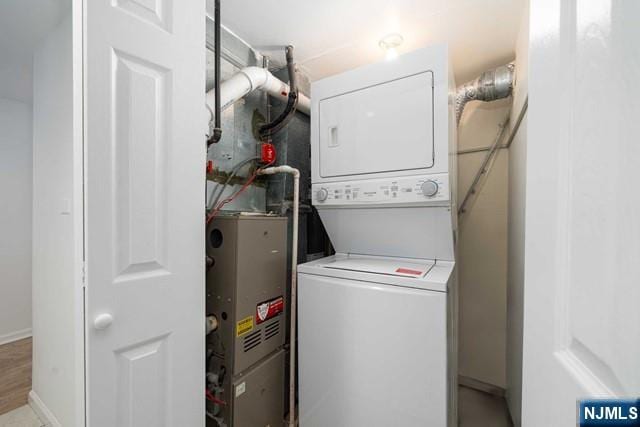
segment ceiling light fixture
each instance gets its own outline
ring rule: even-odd
[[[392,60],[398,58],[398,53],[397,48],[403,43],[404,39],[400,34],[396,33],[392,33],[385,36],[379,41],[379,45],[385,52],[385,60]]]

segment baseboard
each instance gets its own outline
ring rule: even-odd
[[[28,395],[28,404],[40,419],[48,427],[62,427],[62,425],[56,418],[53,414],[47,407],[34,390],[31,390]]]
[[[32,336],[32,329],[30,328],[17,331],[4,335],[0,335],[0,345],[8,344],[12,342],[27,338]]]
[[[501,387],[491,384],[469,377],[460,375],[458,378],[459,385],[476,390],[493,395],[500,397],[505,397],[505,389]]]

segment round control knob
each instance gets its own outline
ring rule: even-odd
[[[421,190],[424,196],[428,197],[432,197],[436,195],[439,189],[438,185],[435,181],[431,180],[426,180],[421,186]]]
[[[320,188],[317,192],[316,194],[318,201],[322,202],[326,200],[328,197],[328,193],[327,189],[323,188]]]

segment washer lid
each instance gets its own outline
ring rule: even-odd
[[[344,259],[337,259],[332,262],[326,264],[322,267],[333,269],[362,272],[367,273],[404,277],[423,278],[433,267],[435,263],[427,260],[416,262],[410,262],[398,260],[363,258],[346,258]]]
[[[310,275],[330,277],[339,280],[353,280],[372,283],[372,286],[385,285],[398,286],[429,291],[448,292],[455,266],[454,262],[438,260],[398,258],[338,253],[334,255],[297,265],[302,287],[302,281],[305,275]]]

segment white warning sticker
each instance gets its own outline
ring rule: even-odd
[[[246,384],[247,383],[243,382],[241,383],[235,387],[235,397],[238,397],[244,393],[245,393],[246,389]]]

